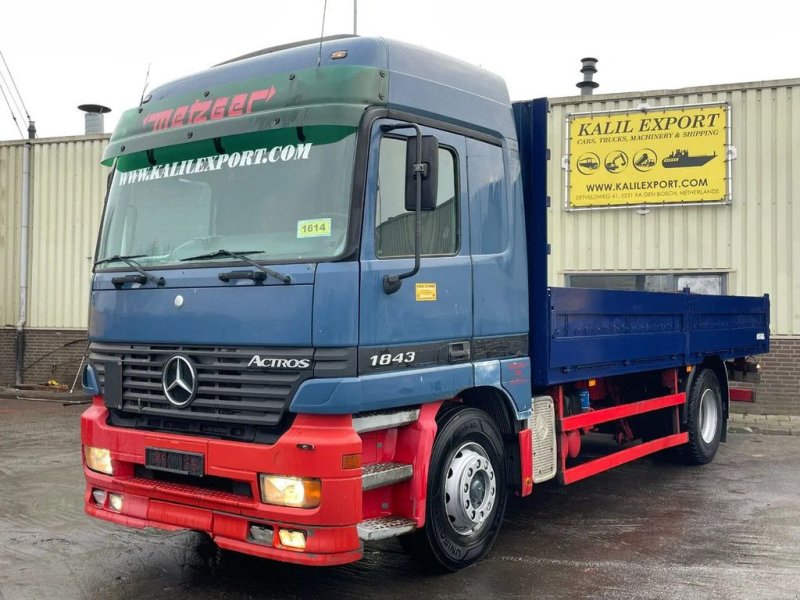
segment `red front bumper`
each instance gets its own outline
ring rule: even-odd
[[[191,529],[209,533],[221,547],[277,560],[310,565],[333,565],[351,562],[360,559],[363,551],[355,526],[362,520],[362,494],[361,469],[342,469],[342,455],[361,454],[361,440],[353,429],[351,416],[298,415],[290,429],[273,445],[269,446],[112,427],[106,424],[108,414],[99,397],[81,417],[82,444],[110,450],[115,475],[107,476],[84,468],[86,480],[85,511],[92,516],[132,527],[156,527],[164,529]],[[252,493],[250,497],[200,487],[136,477],[134,467],[145,464],[146,447],[151,447],[203,454],[206,474],[249,484]],[[312,509],[273,506],[260,502],[258,473],[320,478],[322,482],[321,505]],[[306,531],[306,547],[303,552],[280,545],[279,528]],[[98,506],[91,493],[96,489],[123,494],[122,510],[118,512],[110,508],[108,500]],[[249,534],[251,524],[273,529],[274,536],[272,544],[256,542]]]

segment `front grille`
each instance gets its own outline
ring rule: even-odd
[[[220,438],[271,443],[290,425],[291,417],[288,407],[300,384],[318,371],[325,376],[347,376],[354,368],[354,349],[273,348],[260,347],[219,347],[113,344],[93,342],[90,346],[89,360],[98,375],[99,384],[110,410],[112,425],[155,430],[165,430]],[[176,354],[189,358],[196,368],[198,385],[195,399],[185,408],[177,408],[166,399],[162,383],[162,373],[165,363]],[[289,359],[277,368],[248,367],[255,354],[262,358]],[[305,368],[288,368],[303,360],[307,361]],[[106,377],[113,367],[119,376]]]

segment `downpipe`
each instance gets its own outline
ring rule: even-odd
[[[16,356],[15,385],[20,386],[22,382],[25,351],[25,327],[27,317],[28,250],[29,228],[30,194],[30,159],[31,143],[26,143],[23,147],[23,163],[21,201],[20,230],[20,240],[19,251],[20,255],[19,270],[19,316],[16,326],[16,335],[15,342]]]

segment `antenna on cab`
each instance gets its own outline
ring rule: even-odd
[[[149,82],[149,76],[151,65],[153,63],[148,63],[144,84],[142,92],[140,99],[140,106],[144,105],[145,100],[145,96]]]
[[[324,30],[325,21],[327,4],[327,0],[324,0],[321,31],[320,35],[319,46],[318,58],[317,63],[318,68],[321,64],[321,59]]]

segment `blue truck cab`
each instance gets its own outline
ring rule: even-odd
[[[339,37],[253,53],[159,87],[123,116],[106,150],[103,164],[114,165],[97,250],[90,305],[90,358],[83,382],[95,400],[82,418],[87,514],[129,526],[196,529],[209,533],[221,547],[300,564],[337,565],[360,558],[365,541],[398,535],[410,551],[451,571],[471,564],[487,553],[500,527],[508,493],[530,494],[534,484],[555,477],[566,484],[613,466],[607,457],[581,455],[580,439],[602,433],[620,436],[614,465],[675,446],[690,463],[711,461],[725,430],[728,362],[769,350],[768,299],[550,288],[547,284],[547,100],[511,104],[504,81],[491,73],[435,52],[380,38]]]

